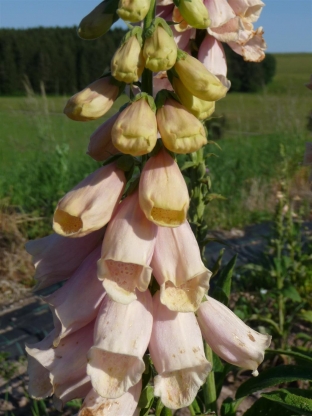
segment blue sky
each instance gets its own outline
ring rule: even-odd
[[[256,26],[263,26],[265,31],[265,38],[267,42],[269,52],[312,52],[312,0],[264,0],[266,5]],[[0,0],[0,27],[21,28],[26,28],[40,26],[67,26],[78,25],[81,19],[98,4],[101,0]]]

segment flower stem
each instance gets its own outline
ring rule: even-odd
[[[204,398],[206,410],[214,411],[216,415],[217,413],[217,399],[214,373],[212,370],[209,374],[205,383],[203,386]],[[213,353],[209,345],[206,342],[204,343],[205,347],[205,354],[208,361],[213,365]]]
[[[142,75],[142,91],[147,93],[152,96],[153,96],[153,73],[149,69],[145,68]],[[155,16],[156,0],[151,0],[150,8],[144,20],[144,31],[149,28]]]

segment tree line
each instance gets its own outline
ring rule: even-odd
[[[47,94],[72,94],[83,88],[101,75],[105,71],[109,69],[110,61],[124,34],[125,30],[118,28],[112,30],[102,37],[94,41],[86,41],[77,37],[77,27],[65,28],[46,28],[41,27],[29,29],[0,29],[0,95],[7,95],[21,94],[25,91],[23,82],[27,76],[35,92],[40,92],[40,82],[43,81]],[[229,72],[228,77],[232,83],[231,91],[255,91],[272,80],[275,72],[275,58],[269,54],[264,61],[259,64],[244,62],[241,56],[234,53],[230,48],[226,48]]]

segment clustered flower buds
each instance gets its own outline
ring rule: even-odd
[[[136,414],[142,387],[142,376],[151,360],[157,373],[152,383],[155,394],[167,408],[176,409],[191,405],[212,368],[205,355],[202,336],[216,354],[230,363],[252,371],[255,376],[271,338],[252,330],[224,305],[207,295],[211,273],[201,259],[201,251],[187,218],[190,201],[188,187],[173,154],[199,154],[207,143],[204,121],[215,111],[215,102],[224,97],[230,87],[226,74],[226,62],[221,42],[225,41],[245,58],[261,59],[264,48],[261,29],[255,34],[252,23],[258,19],[263,3],[259,0],[180,0],[163,2],[162,17],[150,18],[151,0],[120,0],[118,6],[116,1],[105,0],[83,19],[77,32],[83,39],[93,39],[105,33],[118,16],[129,22],[140,22],[147,16],[144,29],[136,25],[125,36],[111,61],[111,75],[100,78],[69,99],[63,112],[75,121],[95,120],[108,112],[126,84],[130,84],[130,101],[91,134],[87,152],[95,161],[105,161],[104,165],[84,179],[58,202],[53,217],[54,234],[26,244],[36,269],[37,289],[42,289],[64,281],[62,286],[45,298],[53,314],[54,330],[39,343],[27,346],[30,396],[39,399],[53,395],[54,405],[59,411],[67,401],[77,398],[85,398],[78,416],[106,415],[117,416]],[[196,37],[196,29],[207,29],[207,33],[198,49],[198,60],[191,55],[189,40]],[[155,72],[154,85],[157,95],[153,98],[151,71]],[[203,212],[205,206],[203,201],[197,207]],[[165,20],[177,23],[170,28]],[[205,172],[205,164],[199,167]]]

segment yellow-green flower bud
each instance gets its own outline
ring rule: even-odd
[[[95,39],[105,34],[110,28],[114,22],[118,19],[118,15],[116,13],[117,6],[116,1],[112,0],[105,0],[96,7],[86,16],[82,20],[78,28],[78,35],[83,39],[90,40]]]
[[[178,96],[182,104],[196,117],[201,120],[205,119],[212,115],[215,110],[215,101],[205,101],[198,98],[193,95],[188,91],[184,85],[178,78],[174,77],[172,83],[174,90]]]
[[[159,131],[163,142],[166,148],[173,152],[182,154],[194,152],[198,150],[207,143],[205,131],[201,122],[182,105],[172,98],[167,98],[163,106],[157,110],[157,122]]]
[[[104,115],[112,106],[119,94],[119,87],[111,82],[111,77],[105,77],[97,80],[81,91],[77,93],[69,99],[64,109],[64,113],[71,119],[77,121],[88,121],[97,119]]]
[[[150,0],[119,0],[118,8],[117,13],[122,20],[128,21],[133,23],[141,21],[145,18],[149,9],[150,5]]]
[[[217,77],[207,70],[205,66],[197,59],[185,53],[179,60],[179,57],[174,67],[174,68],[181,81],[191,94],[203,100],[210,101],[216,101],[224,97],[228,90]]]
[[[112,59],[111,64],[111,72],[114,77],[118,80],[122,82],[128,83],[132,83],[138,81],[144,69],[144,61],[141,46],[136,36],[132,36],[120,47],[117,50]]]
[[[114,146],[123,153],[132,155],[133,156],[139,156],[150,152],[155,146],[157,139],[157,126],[156,115],[145,98],[142,98],[132,103],[123,110],[117,119],[112,129],[112,141]]]
[[[143,55],[145,59],[145,67],[149,69],[154,72],[164,71],[168,70],[173,67],[176,61],[177,57],[177,46],[173,37],[170,36],[164,28],[158,25],[151,37],[148,37],[145,41],[143,49]]]
[[[211,22],[209,16],[208,11],[202,0],[180,0],[178,7],[180,12],[182,16],[186,21],[188,23],[193,27],[199,29],[205,29],[210,26]]]

